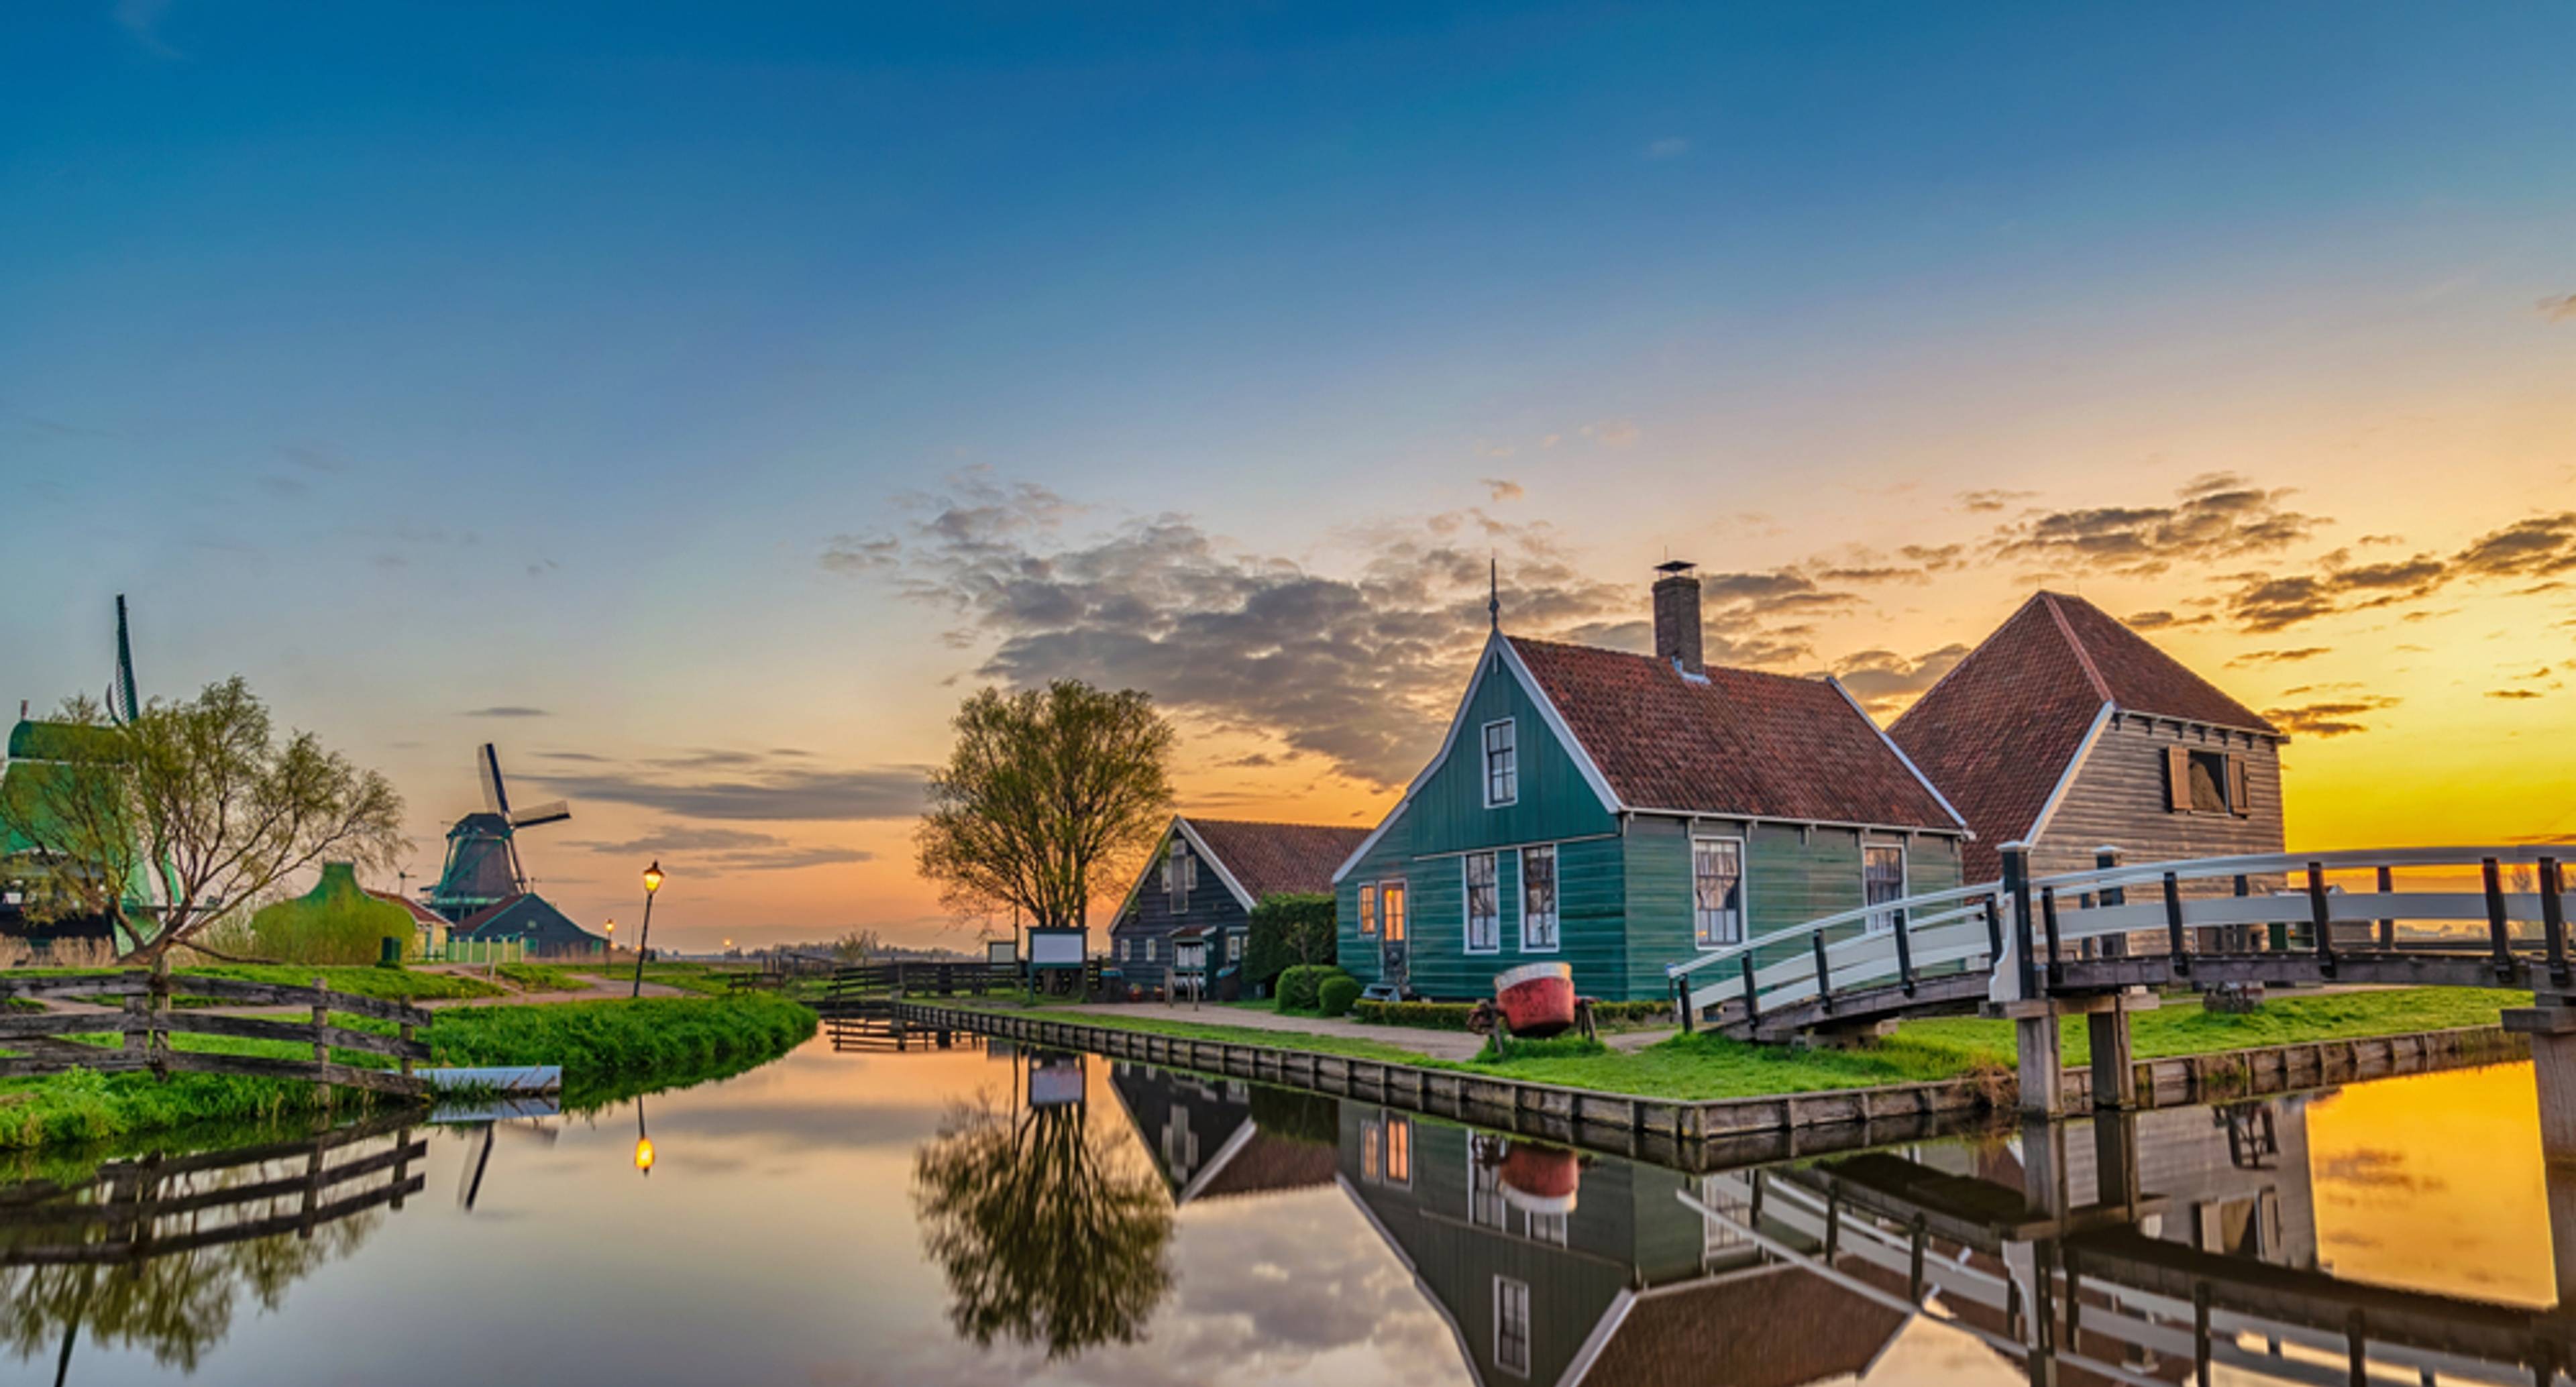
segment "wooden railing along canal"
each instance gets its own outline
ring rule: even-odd
[[[319,979],[309,988],[207,976],[126,970],[13,978],[0,974],[0,1004],[17,999],[120,1003],[117,1009],[0,1013],[0,1077],[46,1076],[77,1068],[98,1072],[204,1073],[282,1078],[410,1096],[426,1095],[429,1082],[414,1073],[415,1064],[430,1058],[430,1047],[417,1033],[433,1020],[425,1010],[395,1002],[331,991]],[[170,1037],[183,1034],[310,1045],[310,1058],[209,1052],[175,1048]],[[303,1008],[310,1019],[223,1014],[173,1004],[181,997],[226,1005]],[[379,1056],[394,1062],[392,1069],[379,1069],[336,1062],[333,1050]],[[395,1025],[394,1035],[334,1024],[333,1014],[358,1016]],[[73,1038],[105,1034],[117,1038],[115,1047],[103,1047]]]

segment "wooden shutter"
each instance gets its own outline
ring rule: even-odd
[[[2237,817],[2247,817],[2251,815],[2249,766],[2245,757],[2238,754],[2230,754],[2226,757],[2227,793],[2230,811]]]
[[[2192,805],[2189,750],[2183,745],[2168,746],[2166,757],[2168,800],[2168,812],[2179,813],[2190,812]]]

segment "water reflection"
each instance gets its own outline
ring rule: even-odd
[[[385,1205],[397,1210],[422,1187],[427,1144],[414,1138],[414,1114],[346,1126],[301,1139],[101,1162],[82,1174],[0,1187],[0,1303],[9,1307],[0,1336],[15,1359],[50,1361],[54,1382],[66,1382],[80,1341],[147,1351],[161,1367],[190,1371],[226,1336],[245,1297],[267,1312],[279,1307],[289,1287],[358,1249],[377,1231]]]
[[[1107,1343],[1133,1344],[1173,1281],[1166,1253],[1173,1229],[1172,1206],[1155,1174],[1112,1129],[1095,1130],[1084,1094],[1082,1057],[1035,1055],[1025,1065],[1015,1102],[1006,1108],[988,1093],[955,1104],[937,1135],[915,1154],[913,1185],[923,1244],[945,1275],[951,1294],[949,1317],[959,1335],[983,1349],[1001,1339],[1041,1346],[1050,1362]]]

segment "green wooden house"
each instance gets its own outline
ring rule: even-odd
[[[1666,966],[1844,909],[1958,885],[1968,826],[1838,682],[1708,666],[1703,662],[1699,581],[1688,564],[1668,564],[1654,589],[1653,655],[1525,639],[1496,628],[1481,650],[1440,750],[1336,874],[1339,962],[1361,980],[1440,1000],[1489,996],[1493,975],[1520,964],[1550,959],[1571,965],[1579,993],[1613,1001],[1668,996]]]

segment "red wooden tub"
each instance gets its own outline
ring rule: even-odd
[[[1575,1151],[1514,1141],[1508,1146],[1497,1173],[1507,1201],[1530,1212],[1544,1214],[1567,1214],[1576,1207],[1580,1178],[1581,1160]]]
[[[1573,1027],[1576,1017],[1575,996],[1570,965],[1558,962],[1541,962],[1520,966],[1497,975],[1494,981],[1497,1003],[1514,1036],[1535,1038],[1556,1035]]]

